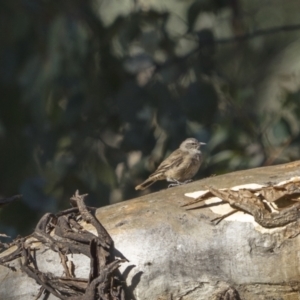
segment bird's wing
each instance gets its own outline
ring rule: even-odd
[[[159,165],[157,169],[154,173],[150,175],[150,177],[159,175],[164,173],[171,168],[177,167],[178,166],[183,162],[184,156],[182,155],[182,151],[179,149],[178,149],[173,152]]]

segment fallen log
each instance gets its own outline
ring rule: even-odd
[[[126,299],[146,300],[181,299],[187,300],[204,299],[298,299],[300,290],[299,246],[300,242],[300,215],[299,210],[300,160],[292,163],[237,172],[208,178],[182,186],[168,189],[131,200],[97,209],[92,213],[106,230],[113,241],[113,252],[119,266],[119,276],[124,280],[123,287]],[[24,264],[24,257],[20,252],[18,257],[5,263],[0,268],[0,299],[35,299],[41,286],[20,267]],[[58,250],[47,243],[37,239],[33,236],[25,238],[23,243],[30,245],[30,252],[34,251],[39,272],[63,277],[66,271]],[[79,252],[66,254],[74,269],[74,279],[82,289],[78,294],[82,296],[91,272],[91,258]],[[83,218],[79,223],[84,229],[97,236],[96,224]],[[19,248],[16,244],[1,253],[0,259],[6,258]],[[51,294],[48,299],[59,299]],[[50,231],[49,235],[55,237],[55,233]],[[285,222],[276,222],[284,217]],[[110,295],[108,299],[119,299]],[[95,291],[95,295],[100,297],[99,292]]]

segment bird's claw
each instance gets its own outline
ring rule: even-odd
[[[169,188],[182,185],[186,184],[192,181],[191,179],[189,180],[187,180],[183,182],[180,182],[176,180],[174,180],[174,182],[168,185],[168,189]]]
[[[190,179],[185,181],[181,184],[186,184],[192,182],[192,179]]]
[[[174,187],[180,185],[177,183],[171,183],[173,184],[169,184],[168,187],[169,188]]]

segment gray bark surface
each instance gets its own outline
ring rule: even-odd
[[[299,251],[300,237],[300,220],[281,227],[269,229],[260,226],[247,214],[240,212],[216,224],[210,221],[228,211],[228,204],[187,211],[185,207],[180,207],[193,199],[184,195],[203,190],[207,190],[206,186],[217,188],[227,188],[252,183],[265,185],[278,183],[300,175],[300,161],[287,164],[241,171],[208,178],[182,186],[165,190],[138,198],[98,209],[95,214],[114,240],[117,256],[123,255],[128,259],[129,263],[123,263],[120,269],[129,289],[132,293],[131,299],[147,300],[180,299],[185,300],[208,299],[239,299],[237,293],[241,299],[276,299],[293,300],[299,299],[300,283]],[[0,299],[33,299],[37,295],[39,286],[19,270],[20,261],[16,260],[9,264],[16,267],[16,272],[0,265]],[[43,271],[61,275],[63,271],[58,254],[38,244],[31,246],[38,247],[38,267]],[[68,255],[74,261],[76,277],[87,277],[89,273],[89,260],[83,255]],[[91,225],[85,224],[86,229],[94,230]]]

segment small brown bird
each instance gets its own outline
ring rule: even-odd
[[[173,183],[168,187],[184,184],[190,182],[192,177],[197,173],[201,165],[202,161],[202,154],[200,150],[201,145],[205,145],[205,143],[198,142],[195,138],[189,138],[182,142],[179,148],[173,152],[160,164],[155,172],[149,176],[149,178],[139,185],[134,188],[137,190],[143,190],[159,180],[166,180]]]

